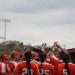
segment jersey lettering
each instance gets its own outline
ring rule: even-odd
[[[63,73],[64,75],[68,75],[67,70],[68,69],[63,69]]]
[[[28,69],[26,68],[25,67],[22,71],[22,75],[27,75],[28,73]],[[34,70],[30,69],[31,71],[31,75],[33,75],[33,71]]]
[[[50,75],[50,71],[49,70],[45,70],[41,69],[41,75]]]

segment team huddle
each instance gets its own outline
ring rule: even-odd
[[[54,50],[46,49],[45,50],[39,49],[34,49],[33,47],[33,50],[26,50],[22,52],[14,51],[12,53],[10,57],[6,54],[2,54],[0,57],[0,75],[75,75],[75,64],[71,62],[71,58],[69,54],[62,48],[58,45],[57,44],[56,42],[55,45],[52,47],[56,49],[60,48],[60,50],[58,50],[58,52]]]

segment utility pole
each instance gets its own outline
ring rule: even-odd
[[[0,22],[4,22],[5,26],[4,27],[4,37],[1,37],[1,39],[4,39],[4,45],[6,41],[6,23],[9,22],[10,22],[10,20],[6,18],[2,19],[0,19]]]

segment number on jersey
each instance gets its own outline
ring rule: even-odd
[[[27,75],[28,73],[28,69],[26,68],[25,67],[22,71],[22,75]],[[33,75],[33,71],[34,70],[30,69],[31,71],[31,75]]]
[[[41,69],[41,75],[50,75],[50,71],[49,70],[45,70]]]
[[[68,75],[67,70],[68,69],[63,69],[63,75]]]

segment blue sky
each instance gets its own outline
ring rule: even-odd
[[[24,44],[30,43],[34,45],[36,45],[41,44],[45,42],[49,45],[55,41],[57,41],[62,45],[64,45],[65,44],[67,48],[75,47],[75,0],[0,0],[0,18],[4,19],[5,18],[9,19],[12,21],[9,23],[7,23],[7,31],[6,40],[16,40],[24,42]],[[4,23],[0,22],[0,36],[3,36],[4,32]],[[0,41],[2,41],[1,38]]]

